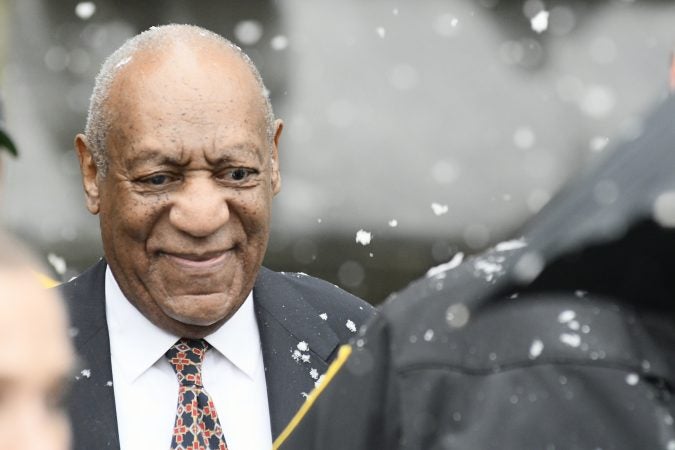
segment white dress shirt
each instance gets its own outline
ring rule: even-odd
[[[129,302],[121,291],[111,271],[107,267],[105,283],[106,310],[110,341],[114,393],[121,450],[164,450],[170,447],[178,397],[178,383],[175,373],[163,354],[180,338],[154,325]],[[271,448],[272,444],[268,402],[260,338],[251,293],[240,308],[219,330],[205,338],[213,348],[208,351],[203,362],[202,372],[204,387],[213,399],[229,450],[258,450]]]

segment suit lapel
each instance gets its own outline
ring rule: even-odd
[[[119,443],[111,366],[109,336],[105,313],[105,260],[101,261],[75,279],[64,285],[61,289],[70,311],[76,349],[81,359],[81,368],[74,383],[69,408],[72,424],[75,450],[96,448],[119,449]]]
[[[324,373],[328,366],[328,362],[339,344],[338,338],[331,328],[322,320],[317,320],[320,312],[315,310],[284,276],[261,267],[254,289],[254,298],[256,314],[261,339],[273,439],[278,436],[304,401],[305,397],[313,388],[318,374]]]

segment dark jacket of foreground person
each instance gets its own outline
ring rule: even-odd
[[[522,239],[507,242],[454,268],[440,267],[388,300],[379,315],[352,346],[342,348],[340,362],[329,369],[330,375],[275,444],[278,449],[547,449],[675,449],[673,390],[675,386],[675,227],[675,102],[671,97],[647,120],[642,136],[615,149],[604,162],[561,192],[527,227]]]

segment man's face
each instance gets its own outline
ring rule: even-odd
[[[177,335],[199,338],[215,330],[237,310],[252,288],[266,249],[269,232],[271,201],[280,188],[276,143],[282,126],[279,122],[273,145],[267,138],[260,91],[250,71],[238,57],[215,50],[201,50],[197,55],[183,49],[173,49],[169,59],[136,57],[114,82],[108,107],[114,117],[108,137],[108,175],[96,178],[97,197],[88,192],[90,211],[99,213],[105,254],[114,275],[126,297],[153,323]]]
[[[72,373],[74,358],[69,339],[67,335],[65,315],[60,304],[53,291],[48,291],[38,285],[34,273],[27,269],[14,269],[0,268],[0,340],[5,343],[2,353],[3,361],[0,365],[0,450],[65,450],[69,448],[70,429],[63,405],[67,385]]]

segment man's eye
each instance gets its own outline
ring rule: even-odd
[[[243,181],[247,179],[254,171],[250,169],[244,168],[235,168],[225,172],[224,177],[226,180],[235,181]]]
[[[245,179],[246,177],[249,173],[246,169],[240,168],[236,169],[231,172],[231,179],[239,181]]]
[[[169,181],[169,177],[166,175],[159,174],[161,175],[155,175],[146,179],[146,183],[157,186],[160,186],[165,184]]]

